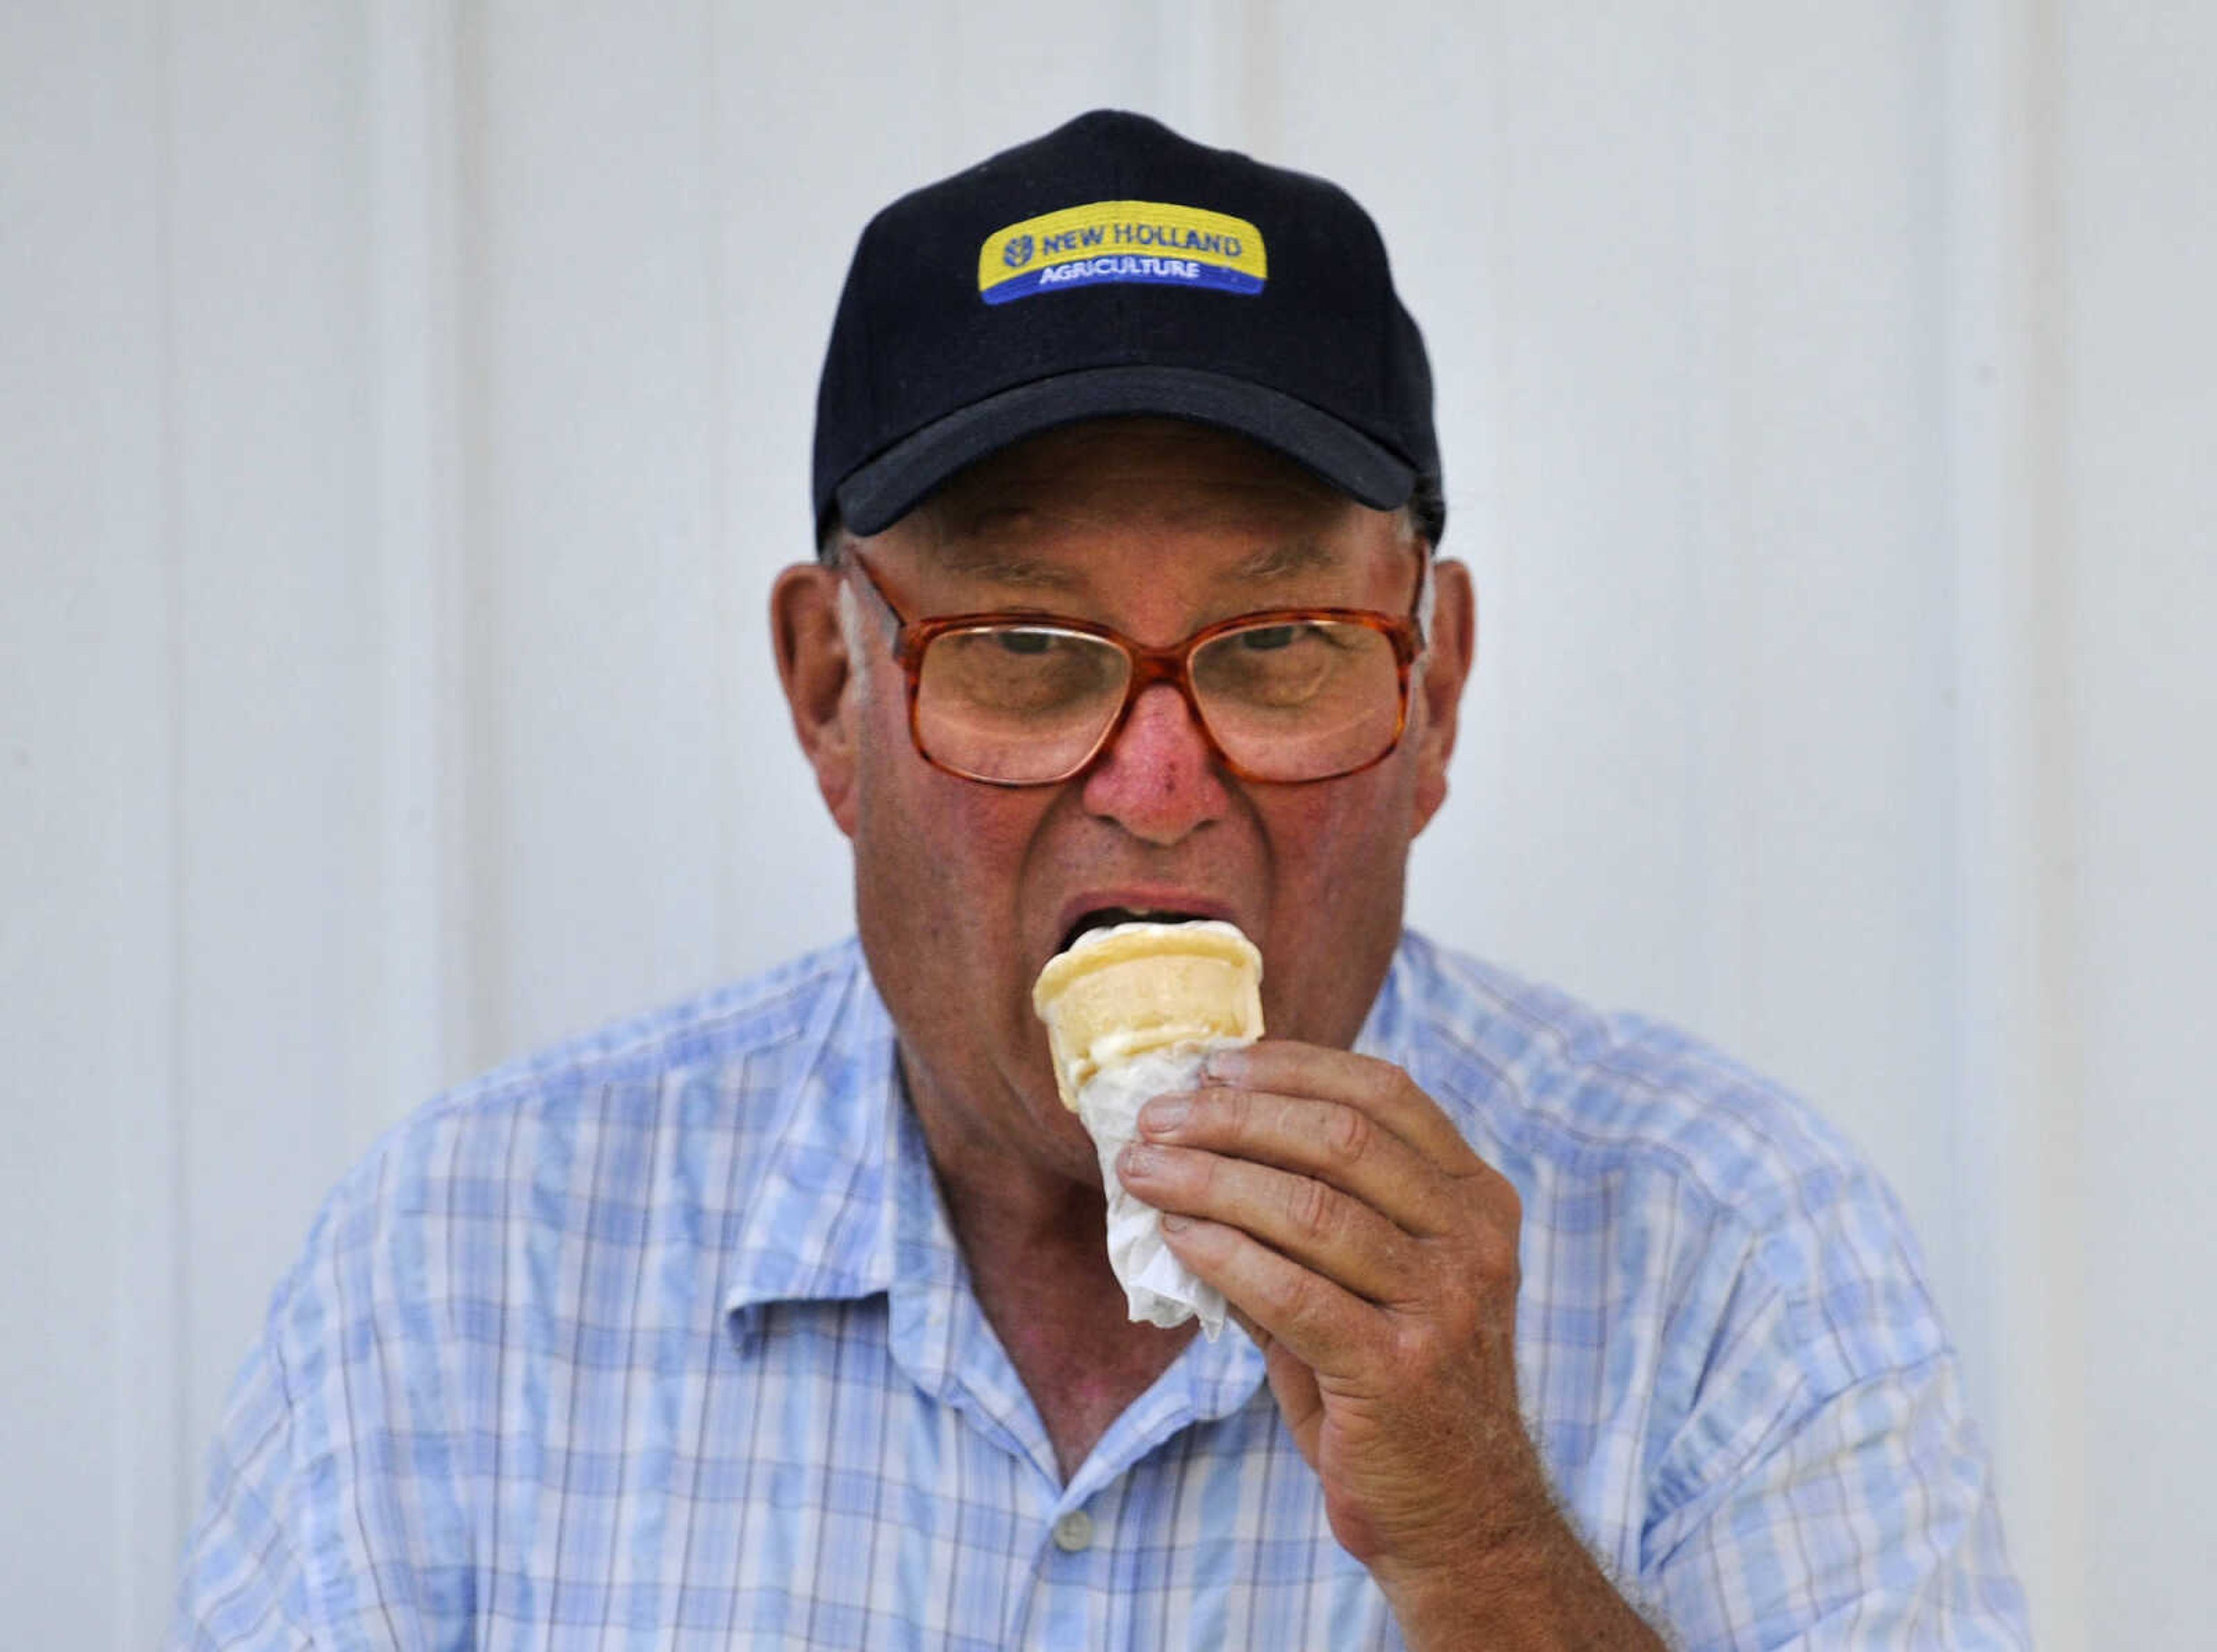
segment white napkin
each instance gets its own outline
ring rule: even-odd
[[[1114,1167],[1117,1156],[1137,1133],[1137,1113],[1148,1100],[1159,1094],[1189,1092],[1197,1087],[1201,1063],[1209,1053],[1252,1041],[1216,1038],[1150,1052],[1108,1065],[1078,1091],[1078,1111],[1098,1151],[1107,1201],[1108,1246],[1112,1268],[1127,1293],[1130,1320],[1171,1327],[1196,1316],[1211,1340],[1221,1334],[1227,1307],[1220,1292],[1198,1278],[1169,1250],[1161,1234],[1158,1211],[1124,1190]]]

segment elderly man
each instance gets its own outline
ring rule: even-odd
[[[1403,930],[1406,851],[1440,805],[1475,631],[1468,573],[1433,555],[1443,523],[1426,359],[1368,216],[1332,186],[1194,145],[1142,118],[1097,113],[892,205],[862,235],[827,353],[815,445],[820,557],[781,576],[773,599],[778,661],[800,743],[855,859],[858,942],[493,1076],[418,1114],[335,1194],[241,1379],[189,1559],[179,1643],[224,1647],[1658,1647],[2023,1645],[2023,1612],[1947,1344],[1893,1201],[1869,1171],[1795,1104],[1681,1034],[1587,1010]],[[1260,948],[1264,1037],[1151,1102],[1109,1172],[1059,1093],[1031,989],[1048,960],[1102,925],[1199,919],[1232,922]],[[1102,1240],[1108,1180],[1158,1210],[1168,1253],[1229,1302],[1234,1332],[1134,1322]]]

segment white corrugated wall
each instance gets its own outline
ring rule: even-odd
[[[540,1040],[759,966],[845,927],[845,860],[790,746],[763,622],[771,572],[809,551],[806,479],[816,361],[853,233],[892,195],[1096,104],[1121,103],[1349,183],[1378,215],[1434,353],[1453,522],[1448,547],[1477,568],[1483,637],[1451,802],[1419,848],[1411,913],[1434,932],[1603,1000],[1672,1015],[1795,1083],[1868,1148],[1912,1209],[1996,1451],[2009,1533],[2051,1649],[2188,1643],[2217,1466],[2199,1375],[2216,1365],[2212,1117],[2213,747],[2217,292],[2217,11],[2187,0],[1559,4],[1549,0],[723,5],[16,0],[0,17],[0,1187],[8,1355],[0,1372],[0,1641],[28,1647],[152,1645],[225,1386],[324,1189],[376,1133],[437,1088]]]

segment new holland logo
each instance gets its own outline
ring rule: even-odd
[[[1058,211],[1010,225],[985,239],[979,254],[979,289],[985,302],[997,305],[1048,290],[1104,282],[1180,285],[1249,295],[1263,291],[1268,275],[1264,239],[1248,220],[1198,208],[1158,202],[1121,201],[1096,202]]]

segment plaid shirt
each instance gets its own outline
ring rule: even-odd
[[[892,1067],[892,1027],[853,944],[503,1071],[433,1104],[393,1132],[335,1192],[277,1294],[216,1445],[206,1510],[188,1544],[176,1646],[200,1648],[1361,1648],[1400,1644],[1378,1590],[1330,1534],[1318,1483],[1280,1423],[1255,1348],[1238,1333],[1192,1343],[1064,1485],[1041,1420],[979,1310]],[[1603,1562],[1688,1648],[2026,1646],[2024,1601],[2005,1562],[1985,1460],[1958,1395],[1955,1362],[1893,1197],[1838,1139],[1794,1103],[1689,1037],[1646,1021],[1610,1017],[1407,937],[1358,1047],[1402,1064],[1517,1188],[1525,1210],[1517,1346],[1527,1414],[1563,1501]]]

